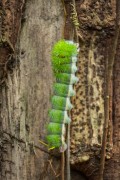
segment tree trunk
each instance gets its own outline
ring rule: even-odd
[[[22,15],[22,24],[19,24],[19,28],[21,28],[19,39],[14,39],[15,43],[11,40],[15,32],[11,31],[10,37],[11,43],[15,49],[16,57],[14,60],[14,69],[13,66],[13,62],[7,63],[6,70],[3,78],[3,74],[1,74],[0,99],[0,142],[0,160],[0,179],[3,180],[29,180],[56,179],[55,177],[61,173],[59,168],[60,162],[56,157],[50,157],[46,147],[40,144],[39,140],[44,141],[45,133],[45,126],[48,120],[48,110],[50,107],[50,101],[52,82],[52,73],[50,56],[51,48],[56,41],[62,37],[63,16],[62,12],[63,12],[61,1],[45,0],[35,0],[33,1],[26,1],[24,8],[24,14],[20,14],[19,20]],[[5,20],[14,18],[15,23],[16,25],[17,12],[19,12],[21,5],[20,0],[17,7],[15,4],[15,0],[8,8],[7,1],[2,0],[4,8],[0,8],[8,14],[2,19],[2,24],[4,24]],[[5,46],[8,42],[1,47],[1,52],[5,53],[1,56],[5,58],[5,63],[7,62],[6,58],[12,52]],[[6,23],[3,28],[8,28],[7,31],[9,33],[11,26]],[[5,71],[5,66],[0,69]],[[16,45],[20,51],[17,52]],[[7,69],[12,66],[13,69]],[[19,34],[18,29],[16,35]],[[15,28],[12,23],[13,29]],[[51,166],[51,160],[53,161]],[[54,172],[52,169],[53,165]]]
[[[76,40],[75,28],[72,21],[72,13],[75,9],[71,4],[73,0],[40,0],[25,0],[12,0],[11,2],[3,0],[0,4],[0,38],[0,53],[1,57],[0,62],[0,149],[0,179],[15,180],[49,180],[60,179],[61,168],[59,156],[51,155],[46,146],[39,142],[45,142],[46,128],[46,123],[49,121],[48,116],[48,110],[50,107],[50,98],[52,94],[52,86],[53,80],[50,55],[53,44],[58,40],[62,38]],[[79,32],[82,38],[79,38],[80,52],[78,66],[79,69],[77,74],[79,81],[75,87],[76,95],[72,100],[74,107],[72,111],[71,136],[71,168],[74,169],[71,173],[72,179],[85,179],[79,172],[85,173],[87,179],[94,180],[98,179],[99,175],[99,169],[102,143],[105,108],[104,110],[105,96],[105,88],[106,60],[109,59],[110,49],[114,35],[115,13],[116,4],[114,0],[108,1],[82,0],[76,0],[76,8],[80,25]],[[107,149],[104,179],[107,180],[119,179],[120,165],[120,145],[119,141],[120,137],[119,129],[120,125],[119,120],[119,99],[120,89],[119,85],[120,67],[119,54],[120,41],[119,43],[115,60],[114,73],[114,79],[111,83],[111,96],[114,95],[110,104],[110,116],[107,141]]]
[[[117,47],[117,52],[115,60],[114,68],[113,83],[113,146],[113,154],[112,158],[108,161],[106,162],[106,166],[104,175],[104,179],[107,180],[114,180],[112,179],[119,180],[120,178],[120,145],[120,40],[119,38],[118,49]]]
[[[82,36],[84,40],[79,39],[80,46],[81,50],[79,56],[80,58],[78,64],[79,70],[77,74],[80,80],[76,86],[76,97],[73,98],[74,108],[72,111],[71,141],[71,163],[72,167],[78,170],[83,172],[90,180],[99,179],[99,173],[101,153],[103,133],[104,127],[105,117],[105,113],[107,110],[104,105],[106,100],[105,95],[105,88],[108,82],[105,79],[107,67],[107,58],[109,64],[109,58],[111,54],[111,48],[113,43],[115,26],[115,14],[116,6],[115,1],[98,1],[90,0],[89,2],[85,0],[86,1],[76,1],[76,7],[80,25],[79,32]],[[115,86],[114,87],[115,79],[111,85],[110,103],[109,110],[110,116],[108,127],[108,131],[106,149],[106,161],[105,168],[104,179],[110,179],[112,176],[114,180],[119,177],[119,166],[120,162],[119,159],[116,170],[112,167],[107,165],[114,164],[110,162],[115,159],[113,157],[118,157],[119,151],[119,145],[115,146],[114,132],[118,131],[118,121],[116,120],[117,127],[113,124],[116,118],[117,117],[113,116],[114,112],[113,106],[115,99],[114,100],[115,93],[112,98]],[[65,36],[70,39],[71,36],[71,29],[73,29],[73,25],[69,14],[73,11],[73,6],[70,5],[70,1],[66,1],[66,8],[68,16],[66,22],[66,29],[69,29],[69,32],[65,31]],[[117,139],[119,139],[119,135],[117,132]],[[114,171],[115,173],[111,173]],[[117,85],[118,88],[118,82]]]

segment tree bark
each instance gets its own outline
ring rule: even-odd
[[[120,173],[119,175],[120,169],[120,107],[119,109],[120,105],[120,72],[119,74],[120,70],[120,39],[119,37],[118,49],[117,47],[117,52],[115,60],[114,68],[113,81],[113,154],[112,158],[108,161],[106,163],[104,175],[104,179],[107,180],[114,180],[112,179],[119,180],[120,178]]]
[[[60,179],[60,157],[50,154],[46,146],[42,145],[39,140],[45,142],[46,128],[46,123],[49,121],[48,116],[48,110],[50,107],[50,98],[52,94],[52,87],[53,79],[50,55],[53,44],[58,40],[62,38],[69,40],[76,39],[75,28],[71,18],[71,13],[73,11],[70,0],[64,0],[64,4],[62,0],[25,0],[18,1],[12,0],[10,4],[9,1],[2,0],[0,4],[1,11],[0,24],[0,53],[1,57],[0,62],[0,149],[0,180],[15,180],[51,180]],[[98,179],[99,175],[100,155],[102,143],[105,108],[104,110],[105,97],[104,99],[105,87],[106,60],[109,56],[109,48],[113,38],[115,29],[115,13],[116,5],[114,0],[110,1],[94,0],[86,1],[76,0],[76,8],[80,25],[79,32],[83,38],[79,40],[80,50],[77,75],[79,78],[79,82],[75,87],[76,95],[72,100],[74,107],[72,111],[71,136],[71,155],[70,160],[72,169],[71,174],[72,179],[86,179],[79,172],[83,173],[91,180]],[[120,137],[119,128],[120,128],[119,117],[119,103],[120,86],[119,88],[120,64],[119,57],[120,42],[119,40],[114,69],[114,79],[111,83],[111,96],[113,92],[113,97],[110,103],[110,116],[107,143],[107,150],[104,177],[105,180],[119,179],[120,165],[120,145],[119,141]]]
[[[16,55],[14,62],[17,65],[12,69],[6,69],[6,76],[4,76],[4,83],[1,84],[0,89],[0,152],[0,180],[26,180],[30,179],[35,180],[56,179],[56,176],[60,174],[60,167],[59,169],[60,162],[58,158],[50,156],[46,147],[39,143],[39,140],[44,141],[46,125],[48,118],[48,110],[50,107],[50,98],[52,90],[52,72],[50,54],[53,44],[62,37],[63,15],[63,10],[61,1],[45,0],[40,1],[38,0],[26,1],[24,8],[24,15],[22,12],[22,24],[18,27],[22,29],[18,40],[15,40],[15,44],[11,39],[14,48],[18,47],[19,51]],[[14,13],[20,9],[20,0],[17,7],[14,0],[11,6],[5,11],[8,12],[7,16],[11,17],[10,12]],[[11,38],[15,33],[11,30]],[[5,53],[7,58],[10,51]],[[4,23],[6,19],[2,19],[2,23]],[[6,46],[0,46],[6,50]],[[5,70],[2,66],[0,70]],[[47,161],[52,159],[52,163]],[[7,2],[2,0],[3,4]],[[11,28],[11,26],[7,27]],[[2,48],[1,52],[3,52]]]
[[[106,64],[107,58],[109,64],[110,51],[113,41],[115,26],[115,14],[116,6],[115,1],[105,1],[96,1],[93,0],[89,1],[76,1],[76,6],[79,19],[80,27],[80,32],[84,40],[83,42],[79,41],[81,50],[79,56],[80,58],[78,64],[79,70],[77,74],[80,80],[76,86],[76,97],[73,98],[74,108],[72,112],[71,142],[71,161],[72,167],[80,171],[84,172],[89,179],[98,179],[99,177],[100,157],[102,145],[103,132],[104,128],[105,117],[106,107],[104,110],[104,104],[106,100],[105,95],[105,86],[109,82],[105,81],[106,68],[107,68]],[[114,121],[112,113],[113,109],[111,108],[113,102],[111,100],[109,109],[110,117],[108,125],[107,141],[106,146],[106,152],[105,156],[106,160],[106,165],[107,173],[104,173],[104,179],[108,179],[111,169],[108,170],[107,163],[111,162],[110,158],[111,158],[113,154],[114,148],[113,144],[114,140],[113,132],[116,128],[113,123]],[[69,14],[71,14],[70,1],[66,1],[66,6],[68,17],[66,25],[66,29],[68,29],[69,29],[69,33],[66,31],[65,34],[67,38],[70,38],[72,29],[74,28]],[[111,82],[110,96],[112,96],[112,87],[115,88],[113,83],[113,87]],[[119,176],[119,171],[117,171],[117,176]],[[114,177],[114,174],[111,175]]]

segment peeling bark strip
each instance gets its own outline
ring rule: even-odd
[[[15,47],[19,36],[21,25],[22,11],[24,3],[24,0],[1,0],[0,5],[0,79],[4,76],[7,70],[8,63],[12,62],[15,57],[16,51],[16,47]]]

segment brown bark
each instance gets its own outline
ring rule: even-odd
[[[0,5],[0,58],[0,69],[1,67],[0,76],[0,83],[1,85],[4,80],[3,77],[7,76],[6,75],[7,68],[10,68],[11,66],[11,62],[12,64],[14,60],[17,52],[17,48],[15,47],[18,40],[19,35],[21,26],[21,22],[22,12],[24,4],[24,1],[22,0],[10,0],[12,1],[5,0],[1,0]]]
[[[108,82],[105,82],[106,64],[106,60],[108,57],[108,62],[111,53],[110,48],[112,43],[115,27],[115,12],[116,6],[114,1],[108,2],[90,0],[92,1],[76,1],[76,6],[79,17],[80,28],[80,32],[83,36],[84,42],[80,42],[80,46],[81,50],[79,55],[80,59],[78,63],[79,70],[78,72],[78,76],[80,80],[76,87],[77,96],[73,99],[74,107],[72,114],[71,142],[71,162],[72,166],[78,170],[83,172],[87,175],[89,179],[98,179],[98,172],[100,164],[100,153],[102,146],[102,141],[103,127],[105,120],[104,116],[106,112],[106,108],[104,112],[104,102],[106,101],[105,94],[105,87]],[[106,159],[111,159],[112,153],[113,142],[112,139],[112,129],[114,128],[113,123],[111,106],[112,102],[110,100],[110,106],[107,113],[110,113],[110,117],[108,127],[106,153]],[[67,29],[69,29],[69,33],[66,31],[65,34],[67,38],[71,38],[71,33],[74,28],[70,19],[70,15],[68,15],[66,26]],[[71,11],[70,6],[70,1],[66,1],[67,14],[70,14]],[[107,178],[107,174],[105,173],[103,178]],[[112,94],[112,87],[109,93]],[[106,161],[110,163],[110,160]],[[109,85],[111,86],[111,81]]]
[[[104,179],[107,180],[114,180],[112,179],[119,180],[120,178],[120,173],[119,175],[120,169],[120,39],[119,37],[119,42],[117,50],[117,54],[116,55],[114,68],[113,81],[113,154],[112,158],[108,161],[106,163],[104,175]]]
[[[60,175],[57,179],[56,176],[61,172],[59,167],[60,163],[59,158],[50,157],[47,148],[39,143],[39,139],[44,141],[46,128],[46,124],[48,120],[48,110],[50,107],[50,100],[52,85],[52,72],[50,56],[51,49],[54,43],[62,37],[63,15],[63,10],[61,1],[45,0],[40,1],[37,0],[33,1],[27,1],[25,5],[24,22],[22,20],[22,27],[20,37],[20,43],[16,45],[18,32],[15,36],[16,26],[16,13],[15,16],[15,27],[13,23],[8,27],[13,29],[10,32],[10,39],[14,47],[19,45],[19,52],[14,60],[15,62],[19,61],[12,71],[7,70],[7,73],[5,83],[0,86],[0,143],[0,179],[3,180],[7,179],[8,180],[39,180],[59,179]],[[21,6],[20,1],[11,1],[11,6],[9,7],[12,13],[18,12]],[[6,61],[8,56],[7,48],[1,45],[1,53],[5,49]],[[10,21],[13,17],[6,8],[7,16],[5,18],[6,22],[9,13]],[[51,165],[49,158],[53,160]],[[14,4],[19,2],[17,6]],[[2,2],[8,2],[7,0]]]
[[[104,128],[103,133],[102,148],[101,153],[100,168],[99,179],[102,180],[103,178],[104,171],[105,165],[105,160],[107,144],[108,130],[108,128],[110,128],[109,124],[110,118],[111,109],[110,105],[110,101],[112,101],[112,99],[110,99],[111,93],[111,88],[112,90],[111,83],[113,75],[113,68],[115,61],[116,50],[117,50],[120,28],[119,22],[120,12],[120,1],[116,1],[116,11],[115,34],[112,43],[111,43],[109,55],[107,59],[106,60],[106,69],[105,88],[105,115]]]
[[[63,38],[63,28],[65,39],[72,39],[76,37],[73,24],[71,20],[71,16],[72,8],[70,4],[71,0],[65,0],[65,7],[62,1],[44,0],[26,1],[24,8],[25,12],[21,23],[21,18],[24,1],[19,1],[11,0],[10,8],[4,3],[9,1],[2,0],[3,4],[0,4],[0,8],[2,7],[0,23],[0,35],[5,37],[9,32],[9,39],[3,43],[3,38],[0,42],[1,63],[5,65],[1,65],[0,74],[0,80],[4,80],[0,87],[0,166],[0,179],[14,180],[18,179],[23,180],[29,179],[36,180],[49,180],[60,179],[60,157],[50,156],[49,152],[46,147],[39,143],[39,140],[44,141],[46,131],[44,126],[48,120],[48,110],[50,107],[50,97],[52,93],[52,72],[50,56],[51,49],[53,45],[58,39]],[[100,162],[100,153],[102,145],[102,140],[104,120],[104,106],[105,74],[106,70],[105,63],[107,57],[109,57],[109,49],[114,33],[115,7],[115,1],[76,0],[76,8],[80,25],[79,32],[83,36],[83,41],[79,40],[81,50],[79,55],[78,70],[79,83],[75,87],[77,96],[73,98],[74,108],[72,112],[71,137],[71,167],[76,170],[71,170],[71,175],[72,179],[83,179],[80,174],[81,170],[90,180],[98,179],[98,173]],[[119,52],[120,44],[119,42],[114,70],[113,93],[113,105],[109,104],[113,107],[113,119],[110,119],[108,132],[106,161],[105,168],[104,179],[107,180],[119,179],[120,163],[120,146],[119,141],[120,137],[119,129],[120,125],[119,121],[119,97],[120,91],[119,83],[120,69]],[[14,55],[10,64],[5,66],[10,54]],[[67,12],[66,19],[64,15],[65,8]],[[112,127],[113,129],[113,143],[112,140]],[[66,21],[66,27],[63,26]],[[112,151],[112,142],[114,145]],[[13,67],[13,62],[16,62]],[[21,32],[19,37],[19,32]]]

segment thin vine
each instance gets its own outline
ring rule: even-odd
[[[80,25],[77,12],[76,8],[76,4],[75,0],[72,0],[72,3],[70,3],[72,9],[71,16],[72,21],[75,29],[76,39],[77,43],[79,40],[79,39],[83,41],[83,38],[81,33],[80,32]]]

